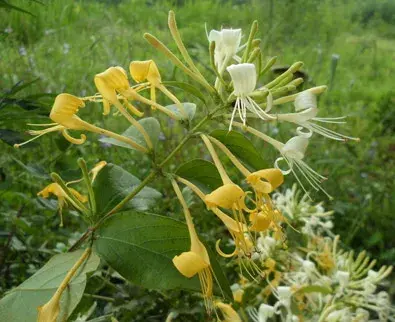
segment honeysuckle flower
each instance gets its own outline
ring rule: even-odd
[[[254,308],[250,308],[249,307],[248,312],[251,318],[254,322],[267,322],[269,318],[270,319],[274,317],[275,313],[275,309],[273,306],[263,303],[259,306],[259,309],[257,310]]]
[[[159,89],[163,93],[176,104],[181,113],[186,117],[186,113],[184,107],[174,94],[171,93],[162,83],[161,76],[159,72],[158,68],[156,64],[153,60],[149,60],[145,61],[132,61],[129,67],[130,73],[133,79],[138,83],[140,83],[144,81],[148,81],[150,88],[151,100],[156,103],[156,88]],[[151,108],[156,109],[155,105]]]
[[[157,103],[142,96],[134,89],[130,87],[125,70],[121,67],[117,66],[118,67],[110,67],[105,71],[96,75],[94,79],[95,84],[99,92],[103,96],[104,114],[108,114],[110,111],[110,106],[114,105],[133,125],[138,127],[139,123],[135,121],[131,115],[124,111],[123,105],[120,101],[117,94],[119,94],[122,99],[123,97],[123,102],[132,112],[138,116],[142,116],[144,114],[133,106],[128,100],[137,100],[143,103],[154,107],[163,112],[174,119],[178,119],[178,116],[171,111]],[[140,133],[141,129],[139,129]]]
[[[330,139],[341,141],[352,140],[359,141],[359,139],[341,134],[334,131],[326,128],[316,123],[333,123],[337,124],[346,123],[342,121],[345,117],[323,118],[316,117],[318,113],[317,102],[317,98],[313,91],[305,90],[307,91],[300,92],[296,97],[294,103],[296,113],[277,114],[277,119],[280,121],[285,121],[294,123],[298,125],[311,131],[326,137]]]
[[[213,281],[212,270],[208,253],[205,247],[197,235],[189,209],[177,184],[173,179],[172,184],[178,198],[183,208],[184,213],[190,237],[191,244],[190,251],[181,253],[181,254],[173,258],[173,263],[179,272],[190,279],[198,273],[202,289],[202,293],[205,301],[206,307],[210,312],[212,305]]]
[[[62,93],[57,96],[51,110],[50,119],[56,123],[44,124],[29,124],[33,126],[49,126],[46,129],[38,131],[29,131],[29,134],[37,136],[23,143],[13,145],[17,148],[38,138],[45,134],[59,130],[68,141],[74,144],[83,144],[86,140],[86,136],[82,133],[79,139],[72,137],[68,132],[69,129],[74,130],[84,130],[108,136],[128,144],[132,146],[136,149],[143,152],[147,152],[146,148],[138,144],[129,138],[117,134],[93,125],[81,119],[77,114],[80,108],[84,107],[85,105],[84,101],[77,97],[66,93]]]
[[[275,117],[267,113],[272,107],[272,96],[270,90],[267,99],[267,106],[264,111],[251,97],[251,95],[255,89],[257,80],[256,73],[256,68],[254,64],[246,63],[241,64],[228,66],[227,69],[233,82],[234,89],[233,93],[236,97],[234,108],[231,117],[229,128],[230,131],[232,128],[233,121],[237,112],[244,126],[246,125],[247,117],[247,110],[258,116],[260,118],[264,120],[273,120]]]
[[[121,67],[118,66],[114,67],[110,67],[105,71],[94,76],[94,81],[96,86],[99,92],[103,98],[103,107],[104,109],[103,114],[106,115],[110,113],[111,105],[116,105],[117,107],[121,104],[117,95],[119,93],[124,99],[129,96],[130,85],[125,70]],[[144,113],[140,111],[125,99],[124,102],[131,111],[138,116],[142,116]]]
[[[305,179],[316,191],[320,190],[326,194],[330,198],[332,197],[322,188],[321,184],[326,178],[314,170],[303,161],[303,160],[312,132],[303,132],[301,128],[297,128],[297,135],[288,140],[285,144],[272,138],[261,132],[249,126],[245,127],[242,123],[236,122],[232,123],[238,127],[242,128],[254,135],[262,139],[273,146],[280,152],[281,156],[275,160],[274,166],[279,169],[285,175],[293,173],[298,182],[306,193],[308,193],[298,176],[296,170],[302,174]],[[288,165],[288,169],[281,168],[279,163],[283,161]]]
[[[78,205],[75,204],[72,199],[70,199],[66,193],[61,187],[59,184],[55,183],[50,183],[52,184],[47,185],[44,189],[37,193],[37,195],[43,198],[49,198],[50,195],[53,195],[57,197],[58,201],[58,205],[61,222],[60,223],[61,228],[63,225],[63,218],[62,214],[63,208],[66,204],[67,205],[69,201],[73,206],[79,209]],[[79,192],[72,188],[68,188],[71,193],[80,201],[84,204],[88,200],[86,196],[80,194]]]
[[[214,54],[215,64],[220,72],[221,75],[226,66],[232,58],[240,62],[240,58],[236,56],[236,54],[240,48],[241,36],[241,29],[222,29],[221,31],[211,30],[208,36],[208,40],[211,42],[214,41],[216,45]]]
[[[242,320],[238,314],[232,307],[231,305],[220,302],[216,302],[215,305],[222,313],[223,317],[222,322],[242,322]]]

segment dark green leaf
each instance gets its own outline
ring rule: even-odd
[[[242,134],[238,132],[234,131],[220,130],[214,130],[210,135],[220,141],[242,162],[249,168],[253,171],[260,170],[264,168],[268,168],[270,166],[263,159],[261,155],[249,139]]]
[[[50,178],[50,177],[46,171],[41,167],[37,165],[26,165],[19,160],[12,156],[10,157],[19,165],[28,172],[32,176],[37,178],[46,180]]]
[[[24,322],[37,321],[37,307],[46,303],[54,294],[56,290],[68,272],[82,254],[83,250],[79,250],[74,252],[55,255],[37,272],[27,280],[17,287],[12,290],[4,297],[0,300],[0,321]],[[87,261],[77,272],[63,294],[60,301],[61,307],[60,315],[57,320],[59,322],[65,320],[72,312],[82,297],[86,283],[86,274],[95,270],[99,264],[99,257],[92,253]]]
[[[177,169],[176,174],[181,177],[191,182],[200,188],[204,193],[209,193],[222,185],[222,181],[217,169],[214,164],[208,161],[201,159],[196,159],[187,162],[183,164]]]
[[[151,214],[132,211],[127,211],[112,216],[107,219],[97,232],[97,239],[94,244],[97,252],[111,267],[133,283],[151,289],[183,289],[195,291],[200,291],[200,285],[197,276],[189,279],[180,274],[172,262],[173,257],[190,249],[190,240],[188,230],[185,224],[172,218]],[[225,295],[231,300],[232,294],[228,282],[211,251],[209,251],[211,265],[222,290]]]
[[[150,137],[154,147],[155,147],[158,141],[161,129],[160,130],[160,125],[157,119],[152,117],[148,117],[138,121],[144,128],[147,132]],[[147,147],[147,145],[143,136],[134,126],[130,126],[127,130],[122,133],[122,135],[131,139],[142,146]],[[107,143],[118,146],[124,147],[130,149],[135,150],[133,147],[126,143],[117,140],[112,138],[105,137],[98,139],[102,142]]]
[[[95,195],[97,207],[98,215],[104,214],[111,210],[115,206],[125,197],[140,183],[139,179],[122,168],[116,165],[109,163],[100,171],[93,184],[93,188]],[[132,208],[140,210],[146,210],[153,206],[161,196],[161,193],[154,189],[146,186],[126,205],[124,209]]]
[[[12,146],[15,144],[20,143],[26,140],[24,135],[21,133],[16,131],[5,129],[0,129],[0,140],[9,145]],[[33,143],[35,142],[32,143],[27,145],[26,147],[32,147],[37,146],[37,143]]]
[[[187,115],[187,121],[191,122],[194,117],[196,110],[196,104],[192,103],[185,102],[180,104],[184,105],[183,106]],[[185,118],[183,114],[181,114],[176,104],[171,104],[173,105],[167,105],[166,108],[170,110],[177,115],[183,120],[185,120]]]
[[[205,104],[206,104],[206,98],[202,92],[199,89],[192,85],[184,82],[172,81],[163,81],[162,83],[166,86],[178,88],[190,93],[191,94],[198,98]]]
[[[6,2],[5,0],[0,0],[0,8],[4,8],[6,9],[13,10],[28,14],[32,16],[35,16],[32,13],[22,8],[18,7]]]

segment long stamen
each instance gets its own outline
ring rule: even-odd
[[[56,131],[60,131],[60,130],[64,129],[64,127],[55,123],[52,124],[57,124],[46,129],[37,131],[35,130],[31,130],[27,132],[31,135],[36,135],[36,136],[24,142],[18,144],[14,144],[14,148],[18,148],[31,142],[48,133]],[[40,124],[32,124],[30,125],[37,126],[42,126],[53,125],[51,124],[42,125]]]

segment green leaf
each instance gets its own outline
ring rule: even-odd
[[[198,276],[189,279],[180,274],[172,262],[173,257],[190,250],[190,240],[187,226],[183,223],[168,217],[132,211],[127,211],[115,215],[108,218],[97,232],[97,238],[94,243],[95,249],[100,256],[115,270],[133,283],[151,289],[182,289],[196,291],[201,291]],[[228,282],[212,252],[208,249],[213,270],[223,292],[228,299],[232,300],[232,294]],[[216,290],[217,294],[221,295],[220,291]]]
[[[50,179],[50,176],[46,173],[45,169],[38,165],[26,165],[19,160],[12,156],[11,157],[12,159],[32,176],[41,179],[46,180]]]
[[[196,110],[196,104],[192,103],[185,102],[180,104],[184,105],[183,106],[187,115],[187,119],[185,119],[184,115],[180,113],[180,112],[176,104],[168,105],[165,107],[170,110],[178,116],[183,120],[192,121],[194,117]]]
[[[184,82],[174,81],[164,81],[162,82],[165,86],[178,88],[190,93],[191,94],[198,98],[205,104],[206,104],[206,98],[202,92],[196,87],[190,84]]]
[[[259,170],[270,167],[249,139],[242,134],[238,132],[234,131],[220,130],[214,130],[210,135],[223,143],[242,163],[253,171]]]
[[[136,186],[140,183],[139,179],[122,168],[116,165],[109,163],[99,172],[93,184],[93,188],[95,196],[98,214],[99,215],[106,213],[112,209],[125,197],[134,190]],[[154,189],[146,186],[126,205],[124,209],[134,208],[140,210],[146,210],[153,206],[156,202],[162,196],[161,193]]]
[[[333,290],[329,287],[318,285],[306,285],[308,286],[304,286],[297,290],[295,293],[312,293],[316,292],[324,294],[331,294]]]
[[[146,131],[150,137],[154,147],[155,147],[158,141],[161,129],[160,130],[160,125],[157,119],[153,117],[148,117],[138,121],[143,127]],[[148,148],[143,135],[133,126],[131,126],[125,131],[121,135],[129,138],[133,140],[140,145]],[[112,138],[104,137],[106,138],[100,138],[99,141],[110,144],[123,147],[134,150],[136,149],[126,143],[117,140]]]
[[[222,181],[217,169],[214,164],[208,161],[201,159],[194,159],[183,164],[177,169],[176,174],[181,177],[191,182],[200,188],[204,193],[209,193],[222,185]]]
[[[0,140],[9,145],[12,146],[15,144],[20,143],[26,140],[26,136],[21,133],[13,130],[5,129],[0,129]],[[33,142],[27,145],[25,146],[27,147],[36,147],[38,143]]]
[[[12,290],[3,297],[0,302],[0,321],[25,322],[33,322],[37,321],[37,307],[45,304],[54,294],[56,290],[68,272],[82,254],[84,250],[79,250],[74,252],[55,255],[38,271],[32,276],[20,285]],[[62,321],[67,319],[82,298],[86,283],[86,274],[95,270],[98,266],[100,261],[98,256],[92,253],[84,265],[80,267],[63,294],[60,301],[61,309],[60,314],[57,321]]]

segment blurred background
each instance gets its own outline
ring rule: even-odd
[[[55,201],[36,198],[37,192],[50,182],[49,172],[56,171],[68,180],[79,176],[76,161],[82,155],[90,164],[102,160],[118,164],[141,178],[148,170],[148,161],[119,148],[102,146],[93,135],[83,146],[71,146],[58,135],[48,135],[18,150],[12,144],[25,140],[26,122],[49,123],[47,117],[56,94],[66,92],[81,96],[95,94],[93,76],[111,66],[118,65],[128,68],[130,60],[156,59],[163,79],[181,79],[183,75],[146,43],[142,36],[144,32],[151,32],[174,50],[167,27],[167,13],[171,8],[176,12],[179,28],[186,45],[199,67],[210,80],[215,79],[208,66],[208,43],[205,29],[242,28],[247,36],[252,21],[258,19],[263,52],[266,58],[278,56],[276,67],[265,77],[273,78],[278,71],[296,61],[303,61],[304,88],[327,83],[329,90],[320,98],[320,116],[349,116],[347,124],[336,129],[341,133],[360,138],[360,142],[340,143],[319,137],[313,138],[306,159],[312,167],[329,178],[323,186],[335,198],[332,202],[323,195],[315,195],[314,200],[321,201],[326,209],[335,211],[334,231],[340,235],[345,248],[364,249],[381,264],[395,264],[395,0],[338,0],[182,1],[127,0],[111,1],[36,1],[8,0],[0,2],[0,268],[0,294],[22,282],[39,268],[56,252],[63,252],[86,228],[72,211],[65,213],[65,227],[60,228]],[[190,304],[183,303],[175,293],[162,294],[106,281],[111,284],[101,287],[117,301],[104,302],[100,309],[105,313],[109,306],[126,312],[130,318],[154,321],[175,306],[193,312]],[[97,103],[82,111],[83,118],[122,132],[127,125],[121,118],[104,119],[101,114],[101,106]],[[183,133],[181,129],[163,119],[162,152],[166,152]],[[171,194],[165,196],[156,210],[176,216]],[[199,148],[191,146],[176,162],[202,156]],[[270,135],[283,140],[289,139],[290,133],[274,127],[268,128]],[[216,234],[202,215],[198,220],[210,241]],[[275,153],[263,147],[261,153],[271,165],[274,160]],[[87,292],[95,294],[98,283],[89,283]],[[284,187],[290,187],[295,180],[288,176]],[[157,190],[164,191],[165,183],[156,182]],[[121,301],[125,294],[135,299],[126,303]],[[88,298],[82,305],[90,306]]]

